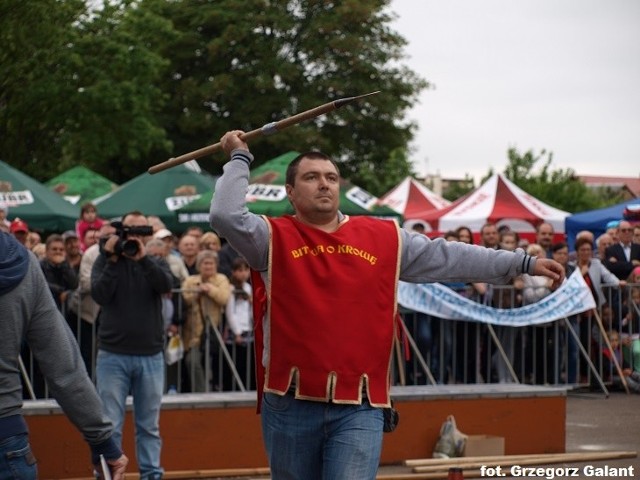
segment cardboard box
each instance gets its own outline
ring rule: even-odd
[[[489,435],[469,435],[466,441],[463,456],[468,457],[485,456],[504,455],[505,448],[504,443],[504,437],[501,437]]]

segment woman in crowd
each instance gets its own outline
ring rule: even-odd
[[[220,324],[223,310],[229,298],[231,291],[230,283],[227,277],[217,271],[218,260],[217,253],[212,250],[204,250],[198,253],[196,260],[196,266],[197,274],[189,276],[182,284],[183,295],[187,308],[187,317],[183,329],[183,339],[185,351],[185,363],[188,370],[188,376],[191,380],[191,391],[198,392],[207,391],[207,386],[210,379],[206,377],[204,362],[208,360],[203,352],[211,344],[211,357],[217,357],[218,343],[215,338],[212,342],[207,343],[209,336],[205,321],[209,323],[211,328],[218,328]]]
[[[465,243],[472,244],[474,243],[472,233],[469,227],[463,226],[459,226],[455,231],[458,241]]]
[[[576,253],[577,259],[575,263],[575,268],[579,270],[591,292],[598,308],[601,308],[606,302],[606,298],[603,291],[603,285],[610,285],[616,287],[624,287],[627,283],[619,279],[605,267],[599,259],[593,257],[593,246],[591,240],[586,238],[581,238],[576,241]],[[595,311],[589,311],[579,314],[578,318],[577,329],[584,347],[587,351],[591,351],[590,344],[590,325],[595,317]],[[586,360],[580,363],[580,370],[583,375],[587,372]],[[587,380],[583,378],[581,382]]]

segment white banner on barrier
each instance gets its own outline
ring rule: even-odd
[[[513,309],[499,309],[477,303],[462,296],[445,286],[437,283],[429,284],[415,284],[403,282],[399,282],[398,293],[398,302],[402,307],[441,318],[482,322],[496,325],[515,326],[521,326],[541,324],[553,321],[592,309],[597,308],[590,290],[579,271],[577,269],[557,290],[536,303]]]

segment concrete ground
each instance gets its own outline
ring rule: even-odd
[[[570,392],[567,398],[566,439],[566,452],[596,452],[631,451],[640,453],[640,395],[628,394],[615,392],[606,397],[601,393],[592,393]],[[554,465],[541,465],[546,468],[570,467],[578,469],[577,476],[555,476],[555,479],[563,480],[570,478],[587,479],[600,478],[640,478],[640,457],[622,459],[584,462],[572,462]],[[386,480],[399,479],[412,479],[419,480],[420,476],[411,474],[411,468],[399,466],[386,466],[379,469],[379,477]],[[608,467],[608,471],[593,470],[595,475],[588,476],[589,471],[584,468],[590,465],[596,468]],[[625,477],[618,475],[622,470],[615,471],[611,468],[624,469],[630,474],[633,466],[633,475]],[[493,478],[491,477],[474,477],[464,473],[464,479],[481,478]],[[528,478],[545,478],[546,474],[541,476]],[[509,472],[509,468],[504,468],[503,472]],[[598,473],[609,474],[604,477]],[[548,478],[554,478],[550,474]]]
[[[636,394],[612,393],[607,399],[601,394],[583,394],[573,393],[568,396],[566,448],[567,452],[634,451],[640,453],[640,396]],[[640,478],[640,457],[627,459],[593,462],[593,465],[615,467],[634,467],[634,478]],[[578,478],[590,478],[584,475]]]

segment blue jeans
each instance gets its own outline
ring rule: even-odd
[[[126,397],[130,392],[133,397],[133,416],[135,424],[136,458],[140,471],[141,480],[162,478],[163,470],[160,465],[161,441],[159,430],[159,420],[164,380],[164,356],[162,351],[154,355],[144,356],[117,354],[99,350],[97,355],[96,374],[97,389],[105,409],[105,412],[114,425],[113,439],[120,448],[122,444],[122,435],[125,413]]]
[[[16,435],[0,440],[0,480],[34,480],[38,477],[36,460],[31,451],[28,439],[28,435],[26,434]]]
[[[362,405],[346,405],[300,400],[296,400],[292,394],[282,396],[270,393],[264,393],[261,416],[264,442],[266,448],[273,480],[360,480],[375,479],[380,459],[383,433],[383,413],[381,409],[372,407],[365,399]]]

